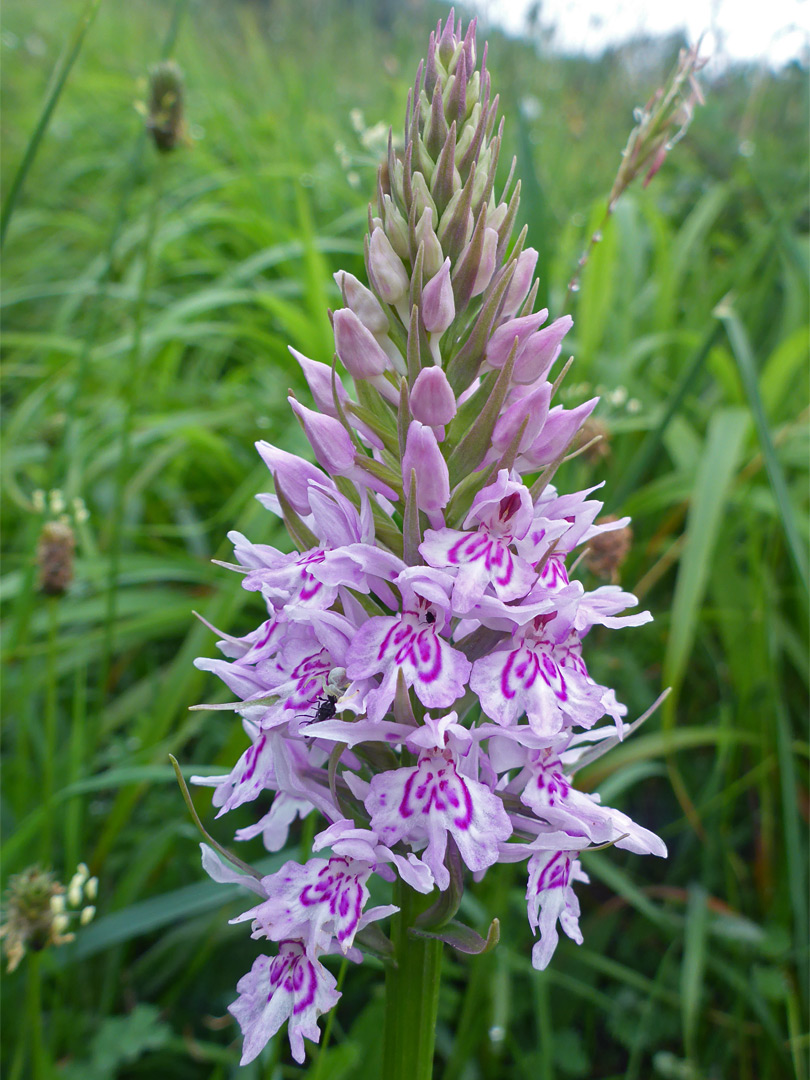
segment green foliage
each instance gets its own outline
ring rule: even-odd
[[[191,660],[212,651],[212,635],[190,612],[236,634],[255,624],[251,597],[209,559],[228,558],[227,529],[283,545],[276,521],[252,499],[269,481],[252,445],[261,438],[304,452],[284,397],[307,392],[287,344],[323,361],[332,356],[326,308],[340,302],[330,274],[341,266],[362,276],[361,236],[377,160],[372,138],[357,134],[349,112],[362,109],[367,126],[396,120],[435,10],[397,12],[398,5],[326,4],[326,0],[103,4],[82,38],[81,17],[95,5],[9,0],[3,13],[4,189],[14,195],[5,241],[3,490],[4,878],[39,860],[66,881],[81,858],[100,879],[96,921],[3,980],[3,1054],[11,1076],[225,1077],[237,1074],[237,1033],[225,1010],[258,947],[226,922],[251,900],[203,879],[196,836],[173,780],[168,753],[218,773],[243,751],[243,734],[230,713],[186,711],[223,693]],[[648,190],[629,191],[595,247],[573,300],[575,364],[560,392],[568,405],[601,391],[606,453],[569,462],[561,487],[607,481],[608,510],[634,515],[635,544],[620,576],[657,618],[607,650],[595,629],[588,662],[638,715],[666,683],[676,691],[640,734],[582,772],[584,781],[667,838],[670,860],[657,864],[612,850],[585,857],[593,885],[582,889],[584,947],[563,941],[549,972],[533,972],[520,873],[501,866],[465,897],[461,915],[483,936],[497,915],[501,941],[492,952],[464,959],[446,949],[436,1068],[447,1080],[590,1077],[767,1078],[807,1076],[807,550],[808,322],[806,76],[795,64],[779,74],[732,68],[707,89],[707,104]],[[633,116],[669,68],[677,42],[647,42],[596,60],[564,59],[491,33],[489,61],[505,105],[507,149],[524,177],[522,215],[540,255],[541,300],[558,316],[579,255],[599,220]],[[372,1078],[380,1069],[382,963],[372,959],[350,972],[326,1050],[313,1052],[310,1077]],[[159,158],[132,103],[146,95],[146,71],[169,50],[185,72],[188,143]],[[45,519],[33,493],[60,488],[78,540],[73,585],[62,599],[37,592],[36,542]],[[314,824],[305,821],[283,857],[244,844],[239,851],[266,871],[307,848]],[[249,807],[216,824],[204,790],[194,801],[205,826],[224,843],[254,815]],[[243,1076],[298,1076],[277,1040]]]
[[[154,1005],[138,1004],[130,1013],[122,1017],[107,1017],[101,1023],[91,1042],[89,1058],[78,1062],[71,1062],[58,1073],[65,1080],[114,1080],[123,1066],[136,1061],[146,1052],[162,1048],[169,1040],[172,1031],[167,1024],[159,1020],[159,1011]]]

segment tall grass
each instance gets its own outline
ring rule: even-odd
[[[278,544],[281,531],[252,497],[269,483],[251,445],[258,437],[304,451],[284,401],[288,385],[306,394],[286,344],[322,360],[331,356],[326,308],[339,300],[330,274],[340,266],[361,273],[360,241],[373,179],[373,155],[359,140],[348,113],[360,107],[368,123],[396,121],[434,8],[397,17],[393,35],[377,27],[361,3],[188,4],[173,52],[186,73],[191,144],[158,161],[132,105],[172,29],[175,6],[135,0],[101,6],[34,156],[7,233],[3,298],[6,414],[0,466],[4,490],[4,877],[46,856],[65,880],[81,857],[101,879],[97,918],[71,945],[45,952],[4,980],[3,1057],[20,1075],[230,1077],[238,1059],[234,1026],[220,1019],[255,948],[226,925],[245,899],[202,880],[194,829],[185,814],[167,754],[217,770],[241,752],[242,735],[233,721],[187,708],[220,692],[191,663],[213,640],[192,609],[229,632],[251,626],[250,597],[208,560],[225,555],[229,527]],[[444,1078],[807,1076],[807,1062],[807,496],[807,203],[804,74],[794,67],[779,75],[733,70],[709,90],[707,106],[650,188],[626,196],[587,265],[574,303],[576,364],[563,391],[569,402],[600,386],[608,456],[571,461],[563,485],[607,480],[609,510],[634,515],[635,545],[621,576],[657,617],[608,653],[594,639],[588,658],[638,714],[666,683],[674,688],[663,711],[630,743],[590,767],[587,781],[666,836],[671,859],[654,869],[618,852],[588,857],[593,886],[583,897],[585,946],[563,943],[549,972],[531,971],[520,879],[491,873],[468,900],[467,920],[502,917],[501,945],[482,959],[448,957],[437,1045]],[[559,314],[573,265],[602,208],[632,116],[667,68],[673,45],[638,45],[631,77],[623,53],[593,61],[563,60],[491,36],[490,61],[506,102],[508,138],[524,179],[524,216],[540,255],[541,286],[553,315]],[[49,81],[82,5],[9,0],[4,17],[4,182],[11,185],[39,123]],[[371,1077],[381,1065],[382,971],[370,961],[347,982],[328,1046],[310,1072],[318,1077]],[[34,552],[44,516],[34,508],[34,491],[55,489],[86,502],[72,589],[54,602],[38,594]],[[278,1045],[264,1075],[301,1075]],[[216,832],[206,795],[194,800],[206,827]],[[271,869],[281,860],[246,847],[246,856]]]

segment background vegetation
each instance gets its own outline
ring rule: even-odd
[[[438,8],[427,2],[387,6],[307,0],[101,3],[6,0],[3,35],[3,184],[7,198],[58,68],[76,55],[8,226],[4,255],[4,695],[3,878],[39,861],[67,881],[81,859],[100,877],[97,918],[71,944],[30,956],[3,983],[3,1059],[9,1078],[222,1078],[237,1075],[238,1031],[224,1010],[259,948],[228,920],[248,901],[203,879],[196,840],[166,756],[219,772],[240,754],[244,735],[228,714],[186,711],[221,692],[191,661],[213,651],[213,637],[191,611],[236,634],[256,624],[255,599],[209,560],[226,555],[228,528],[283,545],[277,524],[252,497],[269,483],[252,445],[258,437],[304,451],[284,400],[288,385],[307,393],[286,344],[322,360],[331,355],[326,307],[338,303],[331,273],[340,266],[361,274],[361,238],[377,162],[374,124],[400,124],[406,92]],[[797,64],[778,73],[734,67],[713,81],[692,128],[649,189],[629,192],[587,266],[573,306],[576,363],[565,391],[570,402],[602,387],[605,455],[573,461],[561,487],[606,480],[607,509],[634,515],[635,544],[620,577],[656,615],[653,625],[591,641],[590,662],[637,715],[668,684],[670,700],[636,737],[591,769],[586,781],[667,839],[667,863],[610,850],[587,857],[582,948],[563,940],[550,971],[532,972],[521,873],[502,866],[471,891],[467,918],[502,917],[502,942],[494,953],[474,961],[447,955],[436,1075],[444,1080],[657,1077],[681,1080],[807,1076],[807,434],[807,75]],[[600,216],[633,115],[667,73],[679,42],[647,41],[597,60],[565,59],[490,32],[490,64],[506,110],[508,149],[517,154],[530,240],[540,251],[541,296],[558,315],[576,258]],[[382,1018],[381,972],[370,962],[348,974],[327,1049],[304,1070],[291,1066],[283,1038],[240,1077],[374,1078]],[[172,54],[186,71],[189,144],[159,157],[134,106],[149,65]],[[78,537],[74,582],[63,598],[38,591],[37,540],[52,507],[34,492],[59,490]],[[206,791],[195,798],[202,818],[225,843],[256,807],[215,826]],[[97,15],[81,41],[76,19]],[[278,863],[246,844],[243,856]],[[291,856],[309,840],[294,832]]]

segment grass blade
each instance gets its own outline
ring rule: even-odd
[[[10,221],[24,184],[71,70],[81,50],[85,36],[91,25],[101,4],[101,0],[89,0],[78,20],[67,49],[58,68],[55,72],[40,115],[13,180],[7,196],[0,211],[0,250],[2,250]]]
[[[681,1011],[685,1045],[689,1058],[694,1057],[696,1035],[701,1013],[705,967],[708,923],[708,912],[706,892],[701,886],[695,885],[690,890],[686,918],[683,959],[681,970]]]
[[[722,334],[722,324],[716,323],[706,337],[685,368],[669,399],[667,407],[657,426],[648,432],[637,452],[606,502],[606,508],[611,510],[622,505],[629,495],[636,491],[646,473],[660,451],[664,434],[673,418],[679,411],[704,366],[708,356]]]
[[[664,725],[669,726],[673,722],[678,692],[695,639],[700,609],[722,520],[725,501],[739,458],[749,418],[746,410],[729,408],[715,412],[710,422],[703,456],[698,471],[686,529],[686,539],[675,590],[669,636],[664,664],[664,682],[674,690],[663,706]]]
[[[789,554],[806,594],[810,589],[806,557],[800,537],[783,471],[777,457],[759,389],[752,350],[744,328],[730,304],[724,301],[717,309],[717,314],[724,324],[750,406],[764,458],[766,469],[781,518]]]

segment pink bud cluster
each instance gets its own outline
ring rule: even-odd
[[[480,876],[498,862],[526,862],[528,923],[539,935],[531,956],[537,969],[549,964],[561,928],[581,942],[574,883],[588,881],[578,859],[583,849],[611,843],[637,853],[666,854],[661,839],[574,786],[575,770],[623,738],[626,708],[588,673],[584,655],[590,628],[640,625],[651,616],[621,614],[637,600],[614,585],[589,591],[569,575],[569,557],[596,535],[625,526],[627,519],[595,523],[602,504],[587,491],[560,494],[551,480],[596,400],[569,411],[554,403],[553,371],[572,319],[534,311],[537,252],[512,236],[521,186],[510,179],[499,197],[495,185],[502,133],[484,54],[478,66],[474,20],[463,35],[452,14],[438,26],[407,102],[404,155],[390,152],[365,247],[369,287],[347,272],[335,275],[344,306],[334,313],[335,361],[329,365],[294,352],[316,407],[289,398],[318,465],[264,442],[257,444],[275,488],[261,503],[283,518],[296,549],[288,554],[230,533],[244,587],[261,595],[267,618],[244,637],[220,636],[221,659],[198,659],[197,666],[218,675],[234,696],[249,745],[229,775],[195,780],[212,786],[220,815],[272,792],[269,810],[236,838],[262,837],[268,851],[281,850],[293,820],[315,812],[322,823],[312,849],[323,854],[260,879],[235,872],[204,844],[203,866],[218,881],[239,881],[259,895],[259,904],[234,921],[251,921],[253,938],[275,944],[240,982],[233,1011],[244,1031],[244,1063],[253,1059],[286,1019],[295,1060],[304,1060],[304,1038],[318,1041],[317,1017],[333,1007],[340,994],[320,958],[333,950],[357,960],[371,931],[378,952],[385,938],[377,924],[397,908],[367,906],[370,875],[448,897],[467,871]],[[458,906],[457,898],[436,917],[437,933]]]

